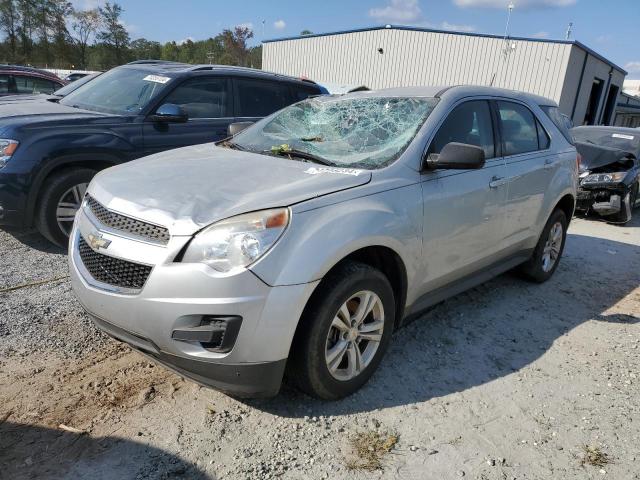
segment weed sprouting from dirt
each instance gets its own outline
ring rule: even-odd
[[[383,457],[393,449],[397,443],[399,438],[397,434],[381,433],[373,431],[361,432],[350,438],[350,446],[352,447],[354,458],[347,461],[345,466],[350,470],[362,470],[369,471],[380,470],[383,468],[382,461]]]
[[[582,459],[582,465],[589,465],[597,467],[603,467],[611,462],[609,455],[603,452],[599,447],[595,446],[584,445],[582,448],[584,455]]]

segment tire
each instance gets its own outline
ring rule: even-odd
[[[35,218],[35,225],[39,232],[51,242],[63,248],[67,247],[70,230],[73,223],[73,217],[72,212],[77,209],[82,201],[86,188],[93,177],[97,173],[94,169],[80,168],[81,169],[66,170],[47,179],[43,187],[37,207]],[[60,223],[57,216],[59,206],[64,209],[59,212],[66,214],[60,217]]]
[[[520,272],[528,279],[535,282],[540,283],[547,281],[554,273],[560,261],[565,245],[568,222],[565,213],[560,210],[555,210],[549,218],[544,228],[537,244],[531,257],[528,261],[521,265]],[[561,230],[558,237],[555,229],[559,227]],[[552,228],[554,232],[553,236],[555,240],[552,239]]]
[[[287,375],[302,391],[314,397],[326,400],[335,400],[352,394],[366,383],[377,368],[390,342],[395,322],[395,303],[393,290],[386,276],[373,267],[357,262],[348,262],[324,279],[312,297],[304,312],[292,346]],[[347,332],[334,326],[334,318],[343,319],[348,314],[351,319],[356,318],[361,299],[363,306],[368,299],[374,309],[362,320],[361,331],[356,325]],[[379,342],[361,337],[353,338],[357,334],[379,338]],[[358,365],[362,368],[350,370],[350,365]],[[341,350],[346,348],[342,354],[333,355]]]

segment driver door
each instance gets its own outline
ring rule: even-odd
[[[228,125],[234,122],[230,78],[209,75],[195,77],[187,80],[179,85],[160,102],[157,106],[169,103],[181,106],[189,116],[188,121],[184,123],[163,123],[145,120],[143,129],[145,151],[147,155],[162,151],[185,146],[213,142],[226,138]]]
[[[423,284],[427,292],[446,285],[491,264],[498,259],[504,229],[503,220],[507,195],[506,168],[498,146],[494,117],[488,100],[469,100],[459,104],[449,113],[432,140],[428,153],[439,153],[447,143],[456,142],[475,145],[484,149],[486,162],[483,168],[470,170],[439,170],[422,172],[421,178],[424,212],[423,245],[425,267]]]

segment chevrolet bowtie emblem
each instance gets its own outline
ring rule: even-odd
[[[103,238],[102,233],[90,233],[87,238],[89,244],[93,250],[107,249],[111,243],[111,241]]]

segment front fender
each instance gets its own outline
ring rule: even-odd
[[[353,199],[307,211],[298,211],[294,208],[290,226],[276,246],[263,258],[251,267],[252,271],[268,284],[275,286],[309,283],[323,278],[331,268],[351,253],[366,247],[377,246],[388,247],[397,253],[405,265],[409,284],[422,262],[422,231],[423,213],[420,186],[416,184]]]

